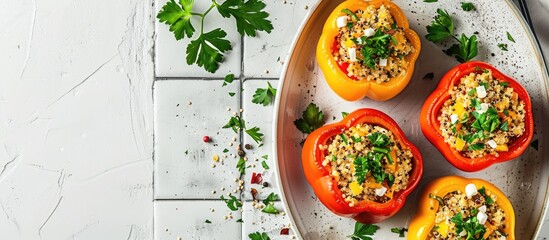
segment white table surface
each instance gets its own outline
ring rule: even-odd
[[[0,84],[0,239],[186,239],[247,239],[248,232],[265,231],[270,233],[272,239],[289,239],[291,236],[279,236],[279,230],[290,223],[284,215],[267,215],[254,208],[248,195],[243,196],[244,204],[243,211],[232,212],[232,219],[224,219],[230,212],[219,198],[235,188],[236,160],[229,155],[236,154],[235,146],[240,142],[253,145],[255,149],[247,151],[248,163],[256,166],[247,169],[245,189],[256,188],[264,195],[280,190],[272,184],[265,188],[249,183],[251,172],[264,172],[264,181],[275,183],[272,170],[262,171],[261,156],[271,154],[271,137],[272,108],[251,104],[251,96],[257,87],[265,87],[268,80],[275,86],[292,39],[301,21],[315,0],[268,0],[268,9],[276,29],[269,35],[261,33],[259,38],[243,38],[237,35],[233,23],[220,20],[205,27],[221,25],[228,31],[234,50],[227,55],[227,61],[216,74],[209,74],[196,67],[188,67],[184,61],[186,41],[176,42],[164,25],[155,25],[156,7],[164,5],[165,0],[74,1],[0,0],[0,69],[3,75]],[[230,130],[221,129],[231,114],[241,108],[247,126],[259,126],[265,135],[265,146],[260,148],[246,136],[242,139]],[[224,148],[231,149],[223,165],[217,162],[215,168],[211,168],[213,153],[222,156]],[[228,73],[234,73],[241,80],[221,89],[222,79]],[[212,136],[212,143],[201,142],[204,135]],[[544,230],[539,239],[549,238],[549,230]],[[198,7],[204,7],[205,1],[197,0]],[[233,98],[228,95],[227,91],[237,92]],[[272,166],[274,161],[270,157],[266,162]],[[276,206],[282,208],[280,201]]]

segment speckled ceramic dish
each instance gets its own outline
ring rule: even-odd
[[[301,141],[306,137],[295,128],[293,121],[301,116],[302,112],[310,102],[316,103],[324,113],[328,123],[341,119],[341,112],[349,112],[362,107],[376,108],[386,113],[396,120],[407,136],[421,151],[424,161],[424,175],[416,191],[410,195],[405,206],[398,214],[381,224],[375,239],[397,239],[396,235],[389,230],[394,227],[406,227],[415,213],[418,195],[426,183],[441,176],[454,175],[482,178],[495,184],[507,194],[514,205],[517,221],[516,231],[518,239],[533,239],[538,234],[547,200],[549,173],[549,150],[542,144],[549,139],[549,134],[543,134],[549,123],[548,79],[538,47],[518,10],[509,0],[496,0],[474,1],[477,11],[469,12],[461,11],[460,1],[440,1],[436,3],[399,0],[395,1],[407,14],[411,26],[422,38],[422,49],[412,81],[405,90],[392,100],[385,102],[377,102],[367,99],[356,102],[347,102],[338,97],[326,84],[315,60],[315,48],[326,18],[341,1],[325,0],[314,6],[296,39],[281,78],[277,97],[274,134],[279,177],[284,202],[297,234],[304,239],[342,239],[353,232],[354,220],[338,217],[325,208],[316,198],[304,176],[301,164]],[[535,133],[531,146],[519,159],[495,165],[477,173],[465,173],[451,166],[421,133],[419,122],[420,108],[428,95],[433,91],[443,74],[458,63],[455,59],[444,54],[441,49],[448,48],[425,40],[426,28],[434,16],[437,8],[444,8],[456,19],[456,33],[472,34],[478,31],[479,45],[479,54],[476,59],[490,63],[525,86],[531,97],[534,109]],[[500,43],[507,43],[509,51],[502,51],[496,46]],[[506,32],[511,33],[517,43],[507,41]],[[434,73],[434,79],[424,79],[425,74]]]

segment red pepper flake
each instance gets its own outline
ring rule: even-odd
[[[210,142],[210,137],[208,136],[204,136],[203,139],[203,141],[207,143],[208,142]]]
[[[280,235],[289,235],[289,228],[282,228],[280,232]]]
[[[252,173],[251,184],[259,184],[261,183],[263,179],[262,178],[262,174],[260,173],[256,173],[254,172]]]
[[[253,200],[256,200],[256,197],[258,193],[257,189],[253,188],[251,188],[251,192]]]

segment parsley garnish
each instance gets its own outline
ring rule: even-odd
[[[389,143],[389,138],[385,135],[383,133],[375,132],[373,133],[372,133],[367,136],[368,138],[372,143],[375,147],[379,147],[382,148],[388,145]]]
[[[483,239],[483,236],[486,231],[486,229],[483,225],[479,223],[476,217],[473,217],[467,220],[468,219],[463,219],[462,215],[463,214],[459,213],[457,214],[451,218],[451,222],[455,224],[456,228],[456,233],[458,234],[464,231],[467,233],[466,238],[468,240],[479,240]]]
[[[345,144],[348,145],[348,141],[345,135],[346,134],[341,133],[343,134],[340,134],[340,136]]]
[[[262,200],[263,204],[267,205],[273,203],[275,202],[273,201],[277,201],[280,200],[279,196],[273,192],[274,193],[270,193],[263,201]]]
[[[437,1],[439,0],[424,0],[424,2],[429,3],[439,2]]]
[[[478,112],[473,112],[473,115],[476,119],[471,126],[473,128],[480,131],[485,131],[492,132],[498,128],[500,124],[500,121],[497,114],[497,110],[495,108],[491,107],[488,110],[480,115]],[[480,106],[477,101],[475,104],[476,106],[475,107],[477,110],[479,105]]]
[[[483,187],[478,190],[478,191],[481,195],[482,196],[484,197],[487,205],[490,205],[494,203],[493,199],[489,196],[486,195],[486,191],[484,185]]]
[[[222,127],[223,128],[230,128],[236,133],[242,129],[246,128],[245,127],[245,124],[243,120],[238,116],[234,116],[232,117],[231,117],[227,124]]]
[[[268,155],[263,155],[262,158],[266,160],[268,160]]]
[[[235,77],[234,74],[229,74],[225,76],[224,81],[222,87],[226,86],[234,81]]]
[[[364,224],[357,222],[356,221],[353,234],[348,236],[350,238],[353,240],[372,240],[371,235],[372,237],[379,228],[377,225],[368,224]]]
[[[229,94],[228,92],[229,96],[233,97],[236,93],[234,92],[229,92]]]
[[[400,238],[401,237],[405,237],[405,232],[406,232],[409,230],[405,228],[391,228],[391,232],[394,233],[398,234]]]
[[[235,196],[231,195],[230,194],[229,199],[226,199],[223,195],[219,198],[222,200],[226,203],[228,208],[233,211],[237,211],[238,209],[238,208],[242,207],[242,202],[238,200]]]
[[[341,112],[343,118],[344,118],[348,115],[350,114],[347,112]]]
[[[205,223],[210,224],[212,222],[209,220],[205,220]]]
[[[468,151],[482,150],[484,147],[485,146],[484,143],[477,143],[473,144],[468,147]]]
[[[461,4],[461,8],[465,11],[472,11],[476,10],[476,7],[472,4],[474,3],[468,2],[462,2]]]
[[[478,53],[478,44],[477,40],[476,35],[472,35],[468,38],[466,35],[462,34],[460,38],[454,37],[454,23],[452,18],[447,11],[441,9],[437,9],[438,16],[436,15],[431,24],[432,25],[427,26],[427,33],[426,38],[430,41],[437,43],[442,41],[450,37],[454,38],[458,43],[453,45],[448,49],[444,51],[446,54],[455,56],[457,60],[461,62],[465,62],[470,60],[475,57]]]
[[[273,204],[269,204],[265,206],[262,210],[262,212],[270,214],[278,214],[279,212],[274,206]]]
[[[258,88],[253,96],[252,103],[259,104],[263,104],[261,105],[266,106],[270,104],[274,99],[276,95],[277,90],[271,86],[270,82],[267,82],[268,85],[266,89],[260,88]]]
[[[303,133],[310,133],[316,129],[324,125],[324,115],[322,111],[313,103],[310,103],[302,114],[302,118],[300,118],[294,121],[294,124],[298,130],[299,130]]]
[[[225,148],[223,151],[223,153],[225,153],[229,152],[229,150]]]
[[[266,162],[264,161],[261,162],[262,167],[266,170],[269,170],[270,169]]]
[[[270,240],[269,236],[264,232],[262,233],[256,232],[252,233],[251,233],[247,236],[251,239],[249,240]]]
[[[507,47],[509,46],[506,44],[501,43],[497,45],[502,51],[508,51]]]
[[[213,30],[209,32],[204,32],[204,20],[213,8],[216,8],[223,17],[228,18],[232,16],[236,20],[237,30],[241,35],[256,36],[256,31],[263,31],[270,33],[273,28],[272,23],[266,18],[270,15],[262,10],[267,6],[260,0],[227,0],[222,5],[213,0],[211,6],[203,13],[192,12],[194,0],[180,0],[178,5],[174,0],[171,0],[162,7],[157,16],[160,22],[164,23],[170,26],[170,31],[174,33],[176,40],[180,40],[186,37],[191,39],[196,31],[192,24],[191,19],[194,16],[200,17],[201,22],[200,34],[197,38],[191,41],[187,47],[187,64],[191,65],[196,64],[209,72],[216,72],[224,58],[223,53],[232,50],[231,42],[226,39],[226,32],[219,28]]]
[[[438,201],[440,205],[441,205],[445,204],[443,203],[443,199],[441,197],[437,196],[432,193],[430,193],[429,196],[429,198],[433,199]]]
[[[364,59],[363,62],[369,67],[375,69],[378,59],[386,59],[389,55],[389,49],[390,41],[393,40],[392,36],[388,34],[382,32],[381,29],[377,29],[377,30],[373,36],[369,38],[365,36],[361,40],[365,43],[361,51],[362,55]]]
[[[243,223],[243,220],[241,219],[236,220],[237,223]]]
[[[279,212],[274,206],[274,201],[275,201],[279,200],[279,196],[277,194],[273,193],[272,193],[268,195],[267,198],[262,201],[265,206],[262,210],[262,212],[268,213],[271,214],[278,214]]]
[[[350,16],[351,16],[351,18],[355,21],[359,21],[359,19],[357,15],[352,11],[349,9],[346,8],[342,10],[342,12]]]
[[[502,124],[501,124],[500,128],[501,130],[506,132],[509,131],[508,122],[506,121]]]
[[[500,82],[499,85],[502,86],[508,86],[509,84],[509,82]]]
[[[261,133],[259,128],[257,127],[253,127],[253,128],[245,130],[245,131],[257,144],[261,143],[262,139],[264,135],[264,134]]]
[[[514,43],[515,43],[515,40],[514,39],[509,32],[506,32],[508,40]]]
[[[241,175],[245,173],[245,160],[242,158],[241,157],[237,163],[236,167],[239,171]]]

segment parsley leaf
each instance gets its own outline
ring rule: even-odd
[[[238,209],[238,208],[242,207],[242,202],[238,200],[235,196],[231,195],[230,194],[229,199],[226,199],[223,195],[219,198],[222,200],[226,203],[228,208],[233,211],[237,211]]]
[[[461,8],[465,11],[472,11],[476,10],[476,7],[472,4],[474,3],[468,2],[462,2],[461,4]]]
[[[473,144],[468,147],[468,151],[482,150],[483,149],[485,145],[482,143],[477,143]]]
[[[225,76],[224,81],[222,87],[226,86],[234,81],[235,77],[234,74],[229,74]]]
[[[466,35],[462,34],[460,38],[459,40],[458,38],[459,44],[455,44],[445,51],[444,52],[448,55],[452,56],[453,55],[455,56],[456,60],[463,63],[469,61],[478,55],[478,43],[476,35],[471,35],[470,39]]]
[[[497,45],[502,51],[508,51],[508,47],[507,49],[508,45],[506,44],[501,43]]]
[[[384,134],[379,132],[375,132],[373,133],[372,133],[367,136],[368,138],[372,143],[375,147],[383,148],[389,144],[389,138]]]
[[[269,236],[264,232],[262,233],[256,232],[252,233],[251,232],[248,236],[250,240],[270,240]]]
[[[348,115],[350,114],[347,112],[341,112],[343,118],[344,118]]]
[[[272,193],[268,195],[267,198],[262,201],[265,206],[262,210],[262,212],[268,213],[271,214],[278,214],[279,212],[274,206],[274,202],[278,200],[279,200],[279,196],[277,194],[273,193]]]
[[[361,51],[363,58],[364,63],[371,68],[375,70],[378,59],[386,59],[389,55],[389,47],[392,36],[388,34],[382,32],[381,29],[377,29],[377,30],[373,36],[369,38],[364,36],[362,38],[362,42],[365,42]]]
[[[266,170],[269,170],[270,169],[266,162],[264,161],[261,162],[262,167]]]
[[[344,8],[346,9],[342,9],[342,12],[350,16],[351,16],[351,18],[355,21],[359,21],[359,19],[357,15],[352,11],[350,9]]]
[[[242,129],[246,128],[245,127],[245,124],[243,120],[238,116],[235,116],[231,117],[228,123],[221,128],[230,128],[236,133]]]
[[[262,200],[263,204],[268,205],[274,203],[274,201],[276,201],[280,200],[279,196],[273,192],[274,193],[270,193],[263,201]]]
[[[173,0],[171,0],[165,4],[159,12],[157,16],[160,22],[165,23],[170,26],[170,31],[174,33],[176,40],[183,39],[186,35],[188,39],[192,36],[195,30],[191,23],[191,19],[192,15],[191,10],[195,0],[181,0],[182,7]]]
[[[463,230],[464,231],[468,234],[466,234],[466,239],[471,240],[479,240],[483,239],[483,236],[487,229],[483,226],[485,225],[480,224],[477,218],[473,217],[469,219],[464,219],[461,213],[458,213],[451,218],[451,222],[455,224],[456,228],[456,234],[460,234]]]
[[[502,124],[501,124],[500,128],[501,130],[506,132],[509,131],[508,122],[506,121]]]
[[[269,204],[265,206],[262,210],[262,212],[270,214],[277,214],[279,213],[278,209],[275,208],[273,204]]]
[[[424,0],[424,2],[429,3],[439,2],[437,1],[439,0]]]
[[[237,163],[236,167],[239,171],[241,175],[245,173],[245,160],[242,158],[241,157]]]
[[[276,95],[277,90],[271,86],[270,82],[267,82],[268,85],[266,89],[260,88],[258,88],[253,96],[252,103],[259,104],[263,104],[261,105],[266,106],[270,104],[274,99]]]
[[[209,220],[205,220],[205,223],[209,223],[207,224],[213,223]]]
[[[515,40],[514,39],[509,32],[506,32],[508,40],[514,43],[515,43]]]
[[[219,28],[217,28],[209,32],[202,34],[196,39],[190,42],[186,49],[187,57],[187,64],[191,65],[195,63],[199,66],[204,68],[207,71],[213,73],[219,68],[219,63],[223,61],[224,57],[221,53],[227,52],[232,49],[230,41],[224,38],[227,36],[226,32]]]
[[[246,34],[247,35],[252,37],[256,37],[256,31],[263,31],[270,33],[273,29],[273,24],[266,18],[270,15],[268,13],[262,10],[266,7],[265,3],[260,0],[228,0],[220,5],[216,5],[219,12],[223,17],[228,18],[232,16],[235,18],[238,32],[242,35]]]
[[[355,166],[355,174],[357,177],[357,182],[360,184],[364,183],[366,175],[369,173],[368,164],[368,160],[364,157],[359,157],[355,159],[354,159],[353,163]]]
[[[257,127],[253,127],[253,128],[245,130],[245,131],[255,142],[259,144],[261,142],[264,135],[260,131],[259,133],[260,129]]]
[[[352,239],[353,240],[372,240],[371,235],[372,237],[379,228],[377,225],[368,224],[364,224],[357,222],[356,221],[354,229],[354,233],[348,237]]]
[[[426,37],[429,41],[436,42],[440,42],[449,37],[453,36],[454,28],[454,24],[452,19],[446,10],[438,9],[437,10],[438,15],[434,19],[431,24],[432,25],[427,26],[427,33]]]
[[[299,130],[303,133],[310,133],[316,129],[324,125],[324,115],[322,111],[320,111],[319,107],[314,104],[315,103],[310,103],[302,114],[302,118],[300,118],[294,121],[294,124],[298,130]]]
[[[409,230],[405,228],[391,228],[391,232],[394,233],[398,234],[400,238],[401,237],[405,237],[405,232],[406,232]]]

